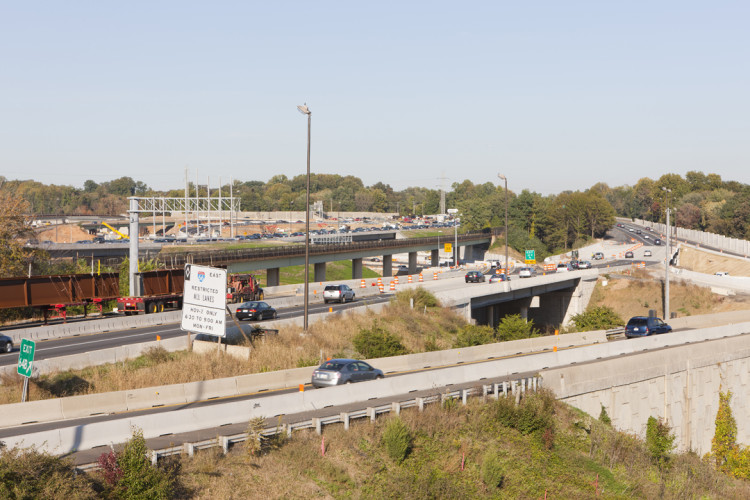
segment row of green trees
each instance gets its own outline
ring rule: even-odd
[[[719,175],[690,171],[683,177],[677,174],[666,174],[655,180],[643,177],[633,186],[610,187],[601,182],[584,191],[569,191],[547,196],[531,191],[508,192],[509,242],[516,250],[535,249],[540,259],[551,252],[570,249],[590,238],[600,237],[613,225],[615,215],[663,222],[667,203],[673,211],[677,225],[737,237],[750,237],[750,186],[734,181],[723,181]],[[184,197],[184,187],[164,192],[154,190],[141,182],[125,176],[102,184],[87,179],[82,189],[67,186],[47,185],[34,181],[10,181],[0,176],[0,191],[27,202],[29,214],[120,214],[126,211],[128,195]],[[398,191],[381,182],[366,187],[358,177],[330,174],[311,174],[311,200],[322,202],[329,215],[336,216],[338,212],[366,211],[412,215],[435,214],[440,212],[441,190],[413,187]],[[462,219],[462,230],[471,231],[504,226],[506,194],[502,187],[490,182],[479,184],[467,180],[454,183],[446,194],[446,207],[459,209]],[[221,187],[223,194],[240,197],[242,211],[304,211],[306,188],[306,175],[291,177],[277,175],[265,182],[235,180],[232,186],[226,184]],[[206,196],[206,185],[201,185],[197,192]],[[197,193],[192,182],[189,186],[191,196]]]
[[[691,171],[683,177],[677,174],[665,174],[655,180],[648,178],[642,178],[633,186],[623,186],[612,188],[602,183],[594,185],[591,189],[598,191],[607,199],[620,216],[639,218],[652,221],[664,221],[667,202],[674,215],[672,220],[680,227],[708,231],[727,236],[743,238],[750,237],[750,186],[736,181],[723,181],[718,174],[705,174],[701,172]]]

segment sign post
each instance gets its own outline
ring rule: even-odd
[[[182,312],[181,329],[188,332],[203,333],[216,336],[220,338],[226,336],[226,269],[186,264],[184,275],[183,307]]]
[[[535,254],[535,250],[531,249],[533,250],[525,250],[525,263],[528,264],[536,264]]]
[[[29,377],[31,377],[35,350],[35,342],[27,339],[22,339],[19,353],[19,357],[17,371],[18,374],[24,377],[24,384],[22,394],[22,402],[25,402],[27,398]]]

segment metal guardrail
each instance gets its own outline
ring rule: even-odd
[[[626,331],[625,327],[619,327],[617,328],[609,329],[605,331],[607,339],[608,340],[616,339],[617,338],[624,337],[625,335],[625,331]]]
[[[344,428],[348,431],[350,421],[354,419],[367,418],[374,422],[378,415],[390,413],[399,414],[402,409],[417,408],[422,412],[426,404],[438,403],[442,404],[450,400],[460,400],[466,406],[469,396],[480,395],[483,403],[490,397],[496,400],[501,396],[506,397],[513,396],[517,404],[526,392],[535,392],[543,386],[541,377],[526,378],[490,384],[483,384],[477,387],[457,390],[421,397],[416,397],[409,400],[368,407],[323,417],[315,417],[291,423],[268,427],[261,431],[258,436],[259,440],[267,439],[283,432],[290,438],[295,430],[314,429],[321,435],[324,426],[339,423],[344,424]],[[159,458],[175,455],[187,454],[192,457],[195,451],[217,447],[221,447],[225,455],[231,446],[249,440],[249,433],[244,432],[197,441],[187,442],[180,445],[152,450],[150,455],[152,464],[156,465]],[[79,465],[77,469],[81,471],[91,471],[100,469],[98,462]]]

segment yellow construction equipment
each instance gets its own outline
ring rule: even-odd
[[[128,239],[128,236],[119,231],[107,223],[105,222],[100,223],[118,235],[118,239]]]

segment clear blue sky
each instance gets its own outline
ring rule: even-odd
[[[381,180],[399,190],[409,186],[439,187],[443,174],[449,183],[464,180],[498,183],[497,173],[506,173],[511,190],[528,189],[546,194],[587,188],[599,180],[613,185],[634,184],[640,178],[696,170],[719,173],[723,179],[750,182],[750,3],[746,1],[488,1],[484,2],[402,1],[356,2],[348,1],[67,1],[2,2],[0,15],[0,176],[79,186],[88,178],[99,182],[127,175],[158,189],[182,188],[185,168],[201,180],[267,180],[275,174],[296,175],[305,173],[307,121],[295,106],[306,102],[312,111],[312,171],[359,176],[367,186]]]

